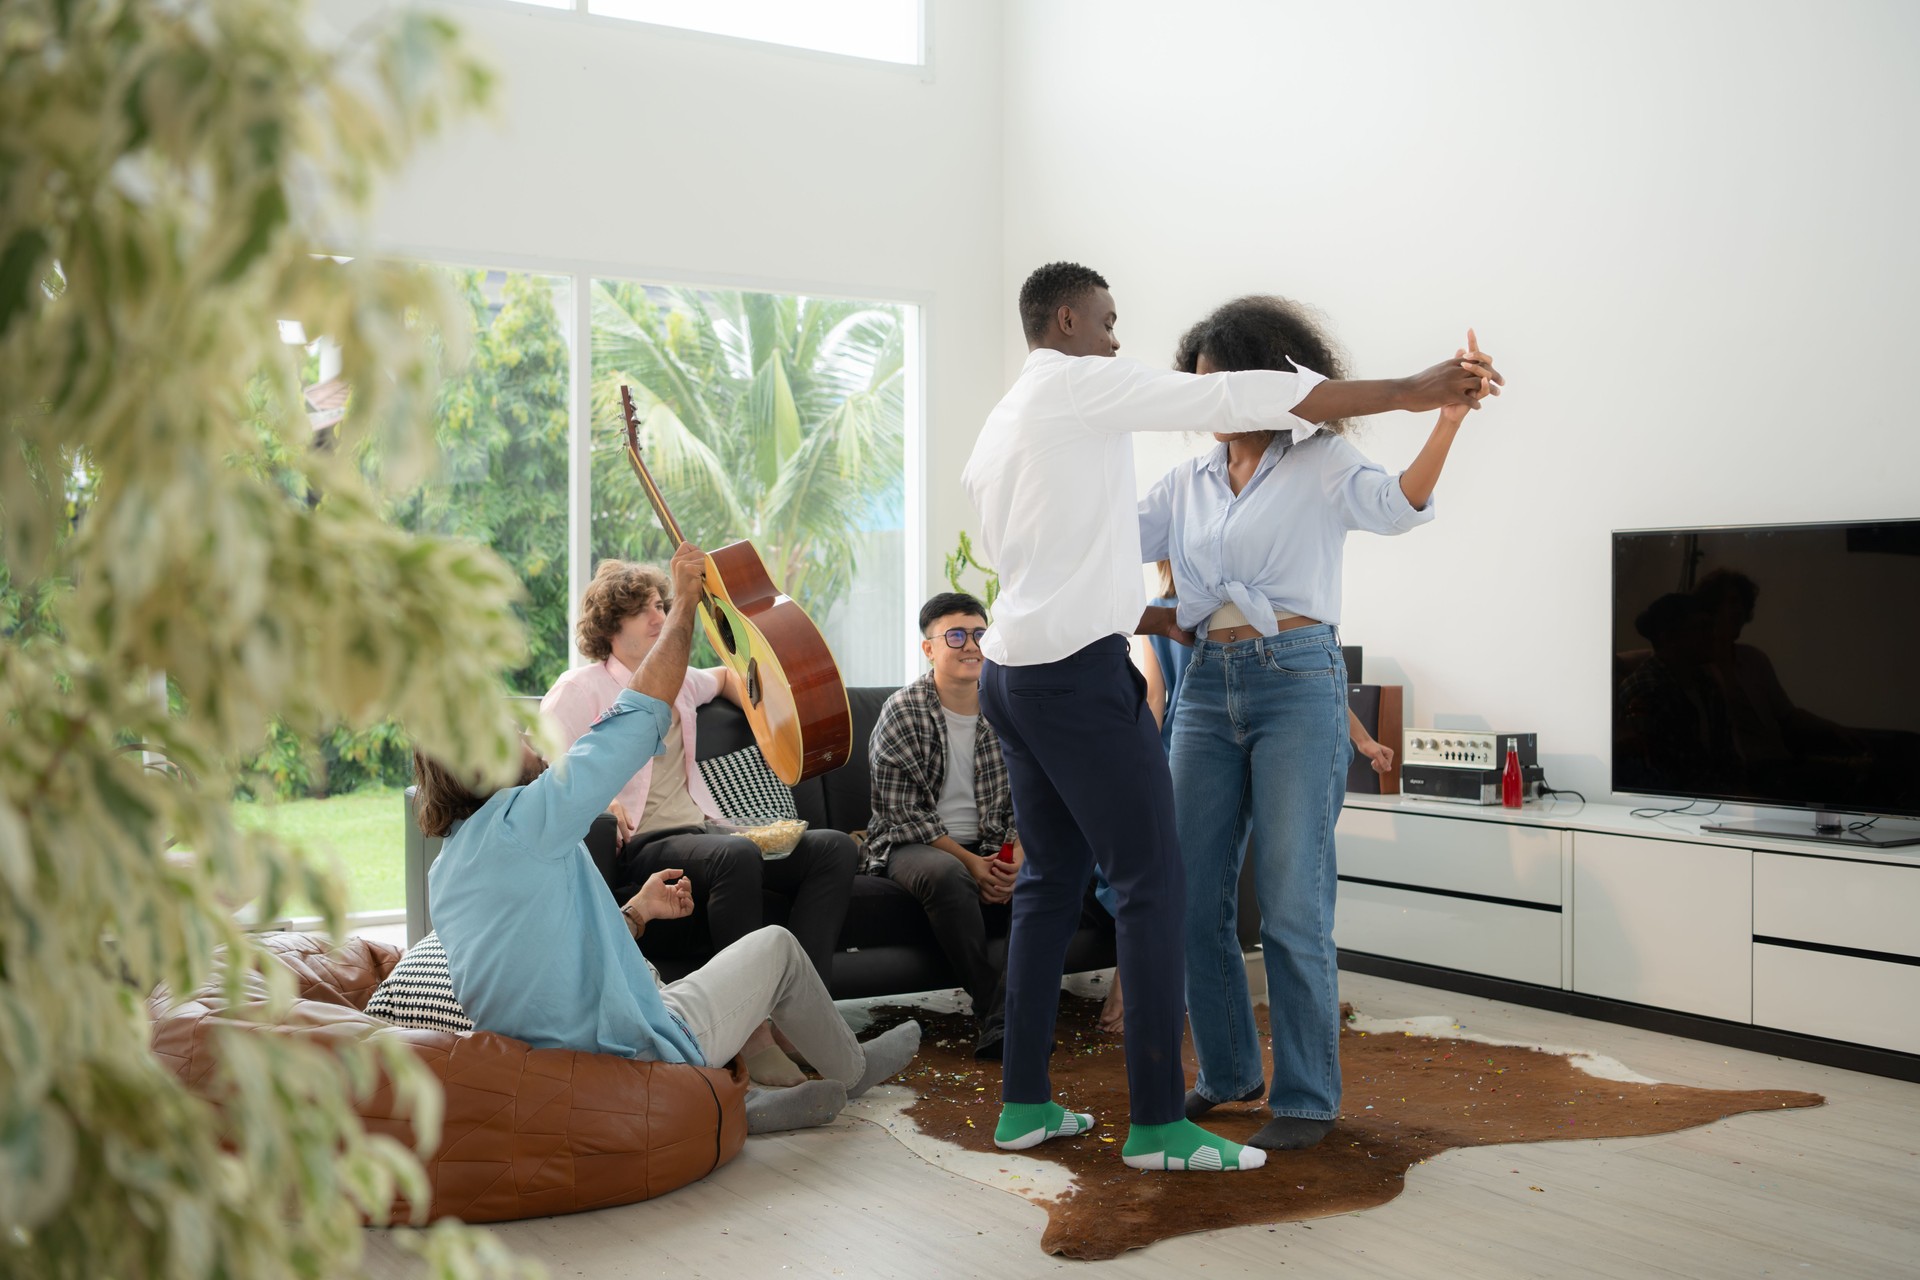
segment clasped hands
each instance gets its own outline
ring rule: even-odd
[[[1013,849],[1013,861],[1004,861],[996,856],[970,854],[964,863],[976,884],[982,902],[990,904],[1003,904],[1010,901],[1020,865],[1024,860],[1024,851],[1016,840]]]
[[[1441,410],[1443,422],[1458,426],[1467,412],[1480,407],[1485,396],[1501,394],[1504,378],[1493,365],[1491,356],[1478,348],[1476,332],[1469,327],[1466,346],[1457,350],[1452,360],[1442,362],[1408,379],[1407,403],[1403,407],[1410,411]]]

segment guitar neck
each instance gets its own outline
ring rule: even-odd
[[[635,447],[628,443],[627,450],[630,462],[637,475],[660,524],[675,548],[685,539],[678,524]]]
[[[621,405],[626,439],[625,446],[629,460],[659,521],[675,548],[685,540],[679,525],[672,515],[661,492],[648,471],[639,451],[639,422],[637,410],[629,387],[622,385],[620,389]]]

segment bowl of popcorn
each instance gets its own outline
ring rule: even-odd
[[[790,855],[809,825],[803,818],[749,818],[733,820],[720,828],[724,833],[749,839],[757,846],[765,860],[778,860]]]

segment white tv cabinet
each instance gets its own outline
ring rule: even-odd
[[[1548,800],[1512,810],[1350,794],[1337,827],[1339,886],[1335,936],[1345,966],[1884,1073],[1920,1079],[1920,847],[1877,850],[1702,832],[1699,817],[1634,818],[1626,806]]]

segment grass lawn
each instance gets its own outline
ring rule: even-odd
[[[319,853],[330,850],[344,862],[350,879],[349,912],[404,909],[405,801],[401,789],[369,789],[322,799],[295,800],[271,804],[243,802],[236,805],[236,822],[245,829],[266,829]],[[297,906],[293,914],[311,914],[311,907]]]

